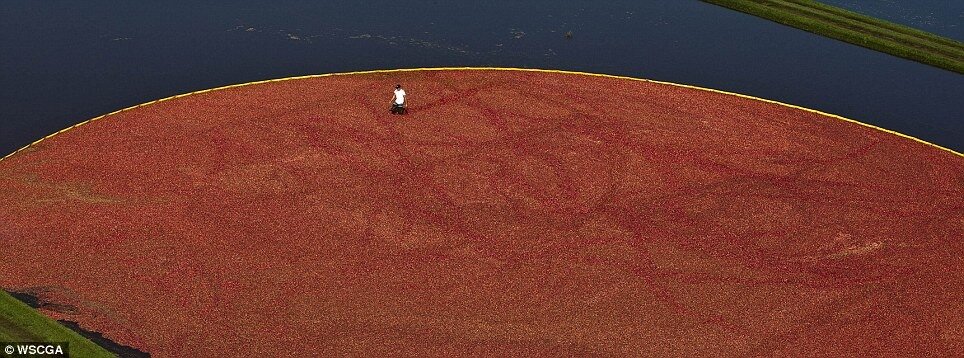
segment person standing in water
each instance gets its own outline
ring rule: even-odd
[[[405,103],[405,99],[406,93],[399,83],[395,87],[394,94],[392,100],[391,114],[405,114],[406,110]]]

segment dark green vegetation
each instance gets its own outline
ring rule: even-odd
[[[961,42],[916,29],[860,14],[811,0],[702,0],[704,1],[757,16],[814,33],[919,62],[964,74],[964,46]]]
[[[70,357],[114,357],[114,355],[68,328],[36,311],[29,306],[13,297],[5,291],[0,290],[0,342],[69,342]]]

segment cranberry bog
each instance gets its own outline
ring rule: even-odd
[[[480,69],[373,72],[305,77],[228,87],[169,98],[106,115],[36,143],[0,161],[0,288],[46,301],[39,311],[155,356],[458,355],[713,355],[948,356],[964,354],[964,159],[958,153],[825,114],[753,98],[657,82],[562,72]],[[389,115],[390,92],[397,82],[410,94],[408,115]]]

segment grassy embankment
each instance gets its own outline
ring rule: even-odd
[[[886,53],[964,74],[964,43],[923,31],[860,14],[811,0],[701,0],[706,2],[722,6],[814,33]]]
[[[86,338],[24,304],[4,291],[0,289],[0,342],[69,342],[70,357],[114,357],[114,355]]]

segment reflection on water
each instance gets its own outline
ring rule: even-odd
[[[0,152],[4,153],[76,122],[127,106],[175,94],[233,83],[297,75],[384,68],[459,66],[491,66],[553,68],[634,76],[712,87],[784,101],[847,116],[961,150],[964,145],[964,106],[960,105],[959,94],[964,92],[964,76],[835,41],[698,1],[531,1],[446,2],[438,0],[343,2],[284,0],[263,3],[250,0],[226,2],[207,1],[157,5],[149,3],[94,0],[80,2],[5,0],[0,3]]]

